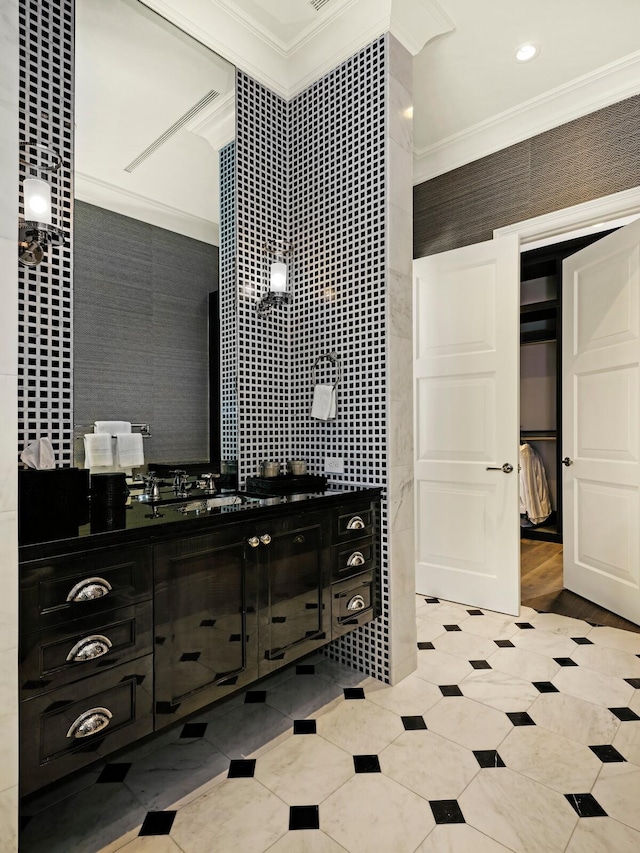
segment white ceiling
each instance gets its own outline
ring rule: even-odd
[[[381,33],[389,30],[414,54],[414,178],[417,183],[640,91],[640,0],[383,0],[143,0],[146,5],[283,96],[290,97]],[[233,89],[233,71],[227,63],[206,62],[207,52],[189,47],[183,35],[169,45],[167,33],[135,13],[139,0],[77,0],[78,20],[77,166],[86,179],[78,183],[82,198],[110,205],[88,196],[100,183],[129,191],[132,210],[146,193],[155,193],[156,210],[181,212],[194,221],[217,220],[217,195],[202,190],[218,177],[210,148],[229,138],[230,112],[223,96]],[[212,115],[201,114],[129,175],[123,168],[212,88],[222,93],[212,103]],[[513,57],[517,45],[532,40],[542,46],[538,58],[519,65]],[[162,181],[144,183],[154,164],[161,168]],[[115,108],[118,119],[105,125],[102,120]],[[120,141],[115,132],[119,127],[128,131]],[[153,67],[152,77],[139,77]],[[202,154],[205,166],[195,166]]]

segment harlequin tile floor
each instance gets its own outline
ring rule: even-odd
[[[21,853],[112,853],[264,853],[496,853],[513,850],[522,853],[638,853],[640,849],[640,635],[523,607],[518,619],[417,596],[418,669],[395,688],[386,686],[319,656],[280,673],[159,738],[99,766],[27,804],[22,819]]]

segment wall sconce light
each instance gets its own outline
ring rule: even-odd
[[[23,179],[24,217],[19,218],[19,261],[25,266],[35,266],[42,262],[47,245],[59,245],[64,243],[64,232],[52,224],[51,187],[47,180],[31,176]],[[60,155],[57,151],[41,145],[23,142],[19,145],[21,149],[30,149],[36,152],[36,164],[22,157],[19,162],[31,170],[44,172],[59,171],[62,161]],[[49,160],[41,164],[37,163],[43,153]]]
[[[291,244],[285,243],[266,242],[264,246],[267,270],[267,287],[266,291],[257,303],[257,312],[261,317],[267,314],[276,306],[291,302],[291,297],[287,259],[291,253]]]

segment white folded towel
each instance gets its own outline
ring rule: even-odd
[[[121,421],[95,421],[95,433],[108,433],[113,436],[124,433],[128,434],[132,432],[131,422]]]
[[[142,433],[121,433],[116,435],[115,446],[115,464],[120,469],[129,469],[142,466],[144,463],[143,438]]]
[[[100,468],[107,468],[113,471],[114,460],[111,433],[92,433],[84,435],[85,468],[93,469]]]
[[[311,412],[311,417],[318,419],[325,420],[334,419],[336,416],[336,390],[334,385],[316,384],[314,388],[314,394]]]
[[[20,458],[29,468],[40,469],[51,469],[56,467],[55,453],[51,442],[49,438],[41,438],[28,445],[28,447],[22,451]]]

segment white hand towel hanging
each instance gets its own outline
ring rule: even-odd
[[[115,463],[117,468],[125,470],[142,466],[144,462],[143,437],[141,433],[115,433]]]
[[[103,469],[113,470],[114,462],[113,450],[111,433],[89,433],[84,436],[85,468],[89,468],[93,471],[98,468]]]
[[[314,388],[314,394],[311,412],[311,417],[318,419],[325,420],[334,419],[336,416],[336,390],[334,385],[316,384]]]
[[[132,432],[132,427],[131,422],[121,421],[117,421],[95,421],[95,433],[108,433],[112,436],[120,434],[127,434]]]

